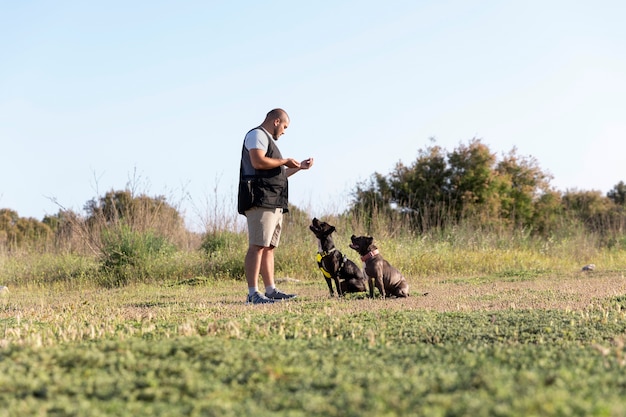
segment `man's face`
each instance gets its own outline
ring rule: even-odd
[[[289,125],[289,119],[287,118],[283,118],[275,120],[274,125],[274,130],[272,133],[275,140],[279,140],[277,139],[284,134]]]

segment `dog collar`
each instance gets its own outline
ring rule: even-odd
[[[319,268],[323,274],[327,278],[333,278],[332,274],[324,268],[322,261],[325,257],[329,256],[332,253],[338,249],[334,248],[329,251],[319,252],[316,255],[316,260]],[[348,257],[344,255],[342,259],[341,263],[337,271],[339,277],[346,261]]]
[[[378,249],[374,249],[376,250],[371,251],[365,255],[362,256],[361,259],[364,263],[365,262],[370,259],[379,254],[379,250]]]
[[[326,278],[331,278],[331,274],[325,269],[322,263],[322,259],[329,254],[325,253],[327,252],[320,253],[322,252],[318,252],[316,256],[316,260],[319,268],[323,274]]]
[[[331,250],[327,251],[322,251],[318,252],[318,256],[319,254],[321,257],[325,257],[335,251],[337,251],[337,248],[332,248]]]

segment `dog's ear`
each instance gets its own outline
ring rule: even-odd
[[[335,226],[330,226],[330,233],[334,233],[336,230]]]

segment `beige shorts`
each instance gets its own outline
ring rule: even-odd
[[[254,207],[244,213],[246,214],[248,228],[249,244],[264,247],[277,247],[280,240],[282,224],[283,214],[282,208],[271,209],[267,208]]]

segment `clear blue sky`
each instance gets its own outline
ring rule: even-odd
[[[554,188],[608,191],[626,175],[626,1],[449,1],[208,1],[0,1],[0,140],[2,147],[0,206],[17,210],[20,216],[38,218],[59,212],[57,203],[80,212],[85,202],[112,189],[124,189],[131,178],[138,189],[152,195],[164,195],[184,211],[189,221],[218,205],[235,212],[235,191],[243,135],[261,122],[268,109],[281,106],[291,115],[291,125],[279,142],[283,155],[300,159],[315,157],[313,169],[290,178],[291,202],[317,216],[344,208],[355,185],[375,172],[389,174],[399,160],[409,165],[433,138],[448,151],[476,136],[500,156],[515,147],[520,155],[535,157],[543,170],[552,174]]]

